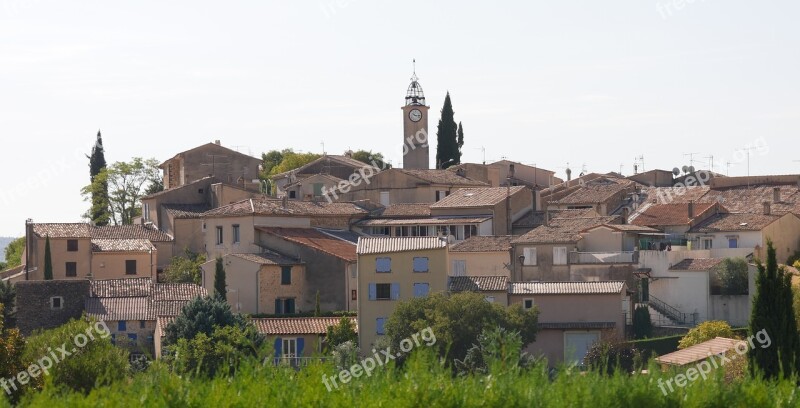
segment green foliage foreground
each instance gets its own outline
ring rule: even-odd
[[[375,370],[370,377],[361,377],[328,392],[321,380],[323,375],[331,375],[337,372],[331,363],[309,366],[298,371],[291,368],[252,363],[242,367],[232,379],[222,376],[211,379],[181,377],[168,371],[163,365],[156,364],[129,380],[94,389],[89,395],[71,392],[62,393],[50,388],[23,401],[22,406],[44,407],[65,406],[87,407],[110,406],[187,407],[270,406],[316,407],[473,407],[483,406],[528,407],[756,407],[798,406],[800,398],[792,381],[771,382],[760,380],[747,380],[727,385],[720,373],[705,380],[698,380],[665,396],[658,387],[658,378],[665,380],[673,375],[654,370],[652,375],[636,375],[616,374],[612,376],[563,370],[553,376],[543,364],[528,370],[494,370],[489,374],[456,376],[427,349],[413,355],[401,369],[393,368],[393,364]]]

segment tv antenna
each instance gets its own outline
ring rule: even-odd
[[[714,170],[714,157],[713,155],[709,155],[709,156],[704,157],[710,160],[710,166],[709,170],[713,172]]]
[[[693,160],[694,155],[699,154],[701,153],[699,152],[695,152],[691,153],[687,153],[683,154],[684,157],[689,156],[689,165],[692,166],[693,166],[694,158]]]
[[[483,165],[486,165],[486,156],[485,154],[486,150],[484,146],[480,146],[482,147],[476,148],[473,149],[481,150],[482,152],[483,162],[482,160]]]

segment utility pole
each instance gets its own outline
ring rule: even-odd
[[[707,156],[704,158],[710,159],[710,168],[709,170],[713,172],[714,170],[714,164],[713,159],[714,161],[714,156],[712,155],[708,156]]]

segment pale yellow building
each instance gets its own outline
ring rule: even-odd
[[[512,251],[511,240],[515,237],[508,235],[503,236],[474,236],[464,241],[455,244],[450,247],[450,276],[501,276],[510,277],[512,269],[511,255]]]

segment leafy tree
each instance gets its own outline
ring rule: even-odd
[[[163,178],[157,178],[152,180],[151,179],[151,184],[149,185],[145,191],[146,196],[160,192],[164,190]]]
[[[313,153],[296,153],[290,149],[282,151],[283,156],[280,163],[272,167],[268,175],[271,176],[296,169],[305,165],[321,157],[321,155]]]
[[[215,270],[214,286],[215,296],[223,300],[223,301],[227,299],[227,293],[226,276],[222,257],[216,257]]]
[[[105,385],[127,378],[129,371],[129,355],[125,349],[114,346],[111,342],[109,328],[102,322],[91,322],[84,319],[74,319],[55,329],[38,332],[28,338],[22,360],[29,366],[52,354],[57,347],[64,347],[71,354],[65,357],[56,352],[59,362],[53,362],[48,374],[52,381],[44,381],[45,374],[34,379],[31,387],[40,388],[49,386],[64,387],[88,394],[93,388]],[[79,338],[86,339],[85,346],[76,347]]]
[[[320,298],[320,294],[319,290],[317,290],[315,296],[315,305],[314,316],[317,317],[321,315]]]
[[[166,282],[173,283],[191,283],[200,284],[202,272],[201,265],[206,262],[206,255],[192,252],[186,249],[183,256],[177,256],[172,258],[169,265],[164,269],[165,278]]]
[[[337,325],[331,326],[328,327],[324,342],[328,349],[335,349],[340,345],[347,342],[351,342],[357,346],[358,342],[358,336],[355,330],[355,326],[350,318],[342,317]]]
[[[643,364],[642,353],[629,343],[625,343],[616,341],[602,341],[594,344],[590,347],[584,358],[584,364],[594,370],[598,370],[610,375],[614,374],[618,369],[625,373],[631,373]]]
[[[744,295],[748,294],[748,285],[749,287],[748,272],[749,268],[746,260],[742,258],[727,258],[715,268],[712,274],[712,294],[729,295]],[[714,293],[717,288],[719,293]]]
[[[653,328],[649,308],[646,306],[639,306],[635,308],[633,316],[633,334],[635,339],[641,339],[651,337]]]
[[[479,373],[484,374],[488,373],[497,374],[501,372],[516,371],[521,368],[530,368],[535,362],[535,358],[522,351],[523,347],[521,335],[515,331],[509,331],[500,327],[487,327],[482,332],[473,346],[468,350],[464,359],[454,361],[455,369],[462,375]]]
[[[213,297],[197,297],[186,304],[179,315],[165,329],[165,345],[177,344],[178,339],[192,339],[199,334],[202,333],[209,337],[213,335],[215,327],[230,326],[236,326],[244,329],[249,322],[241,315],[232,312],[230,306],[226,301]]]
[[[756,347],[750,348],[748,355],[749,366],[751,373],[755,375],[762,374],[767,378],[790,377],[796,373],[798,368],[800,343],[792,302],[791,275],[783,268],[778,268],[775,249],[771,240],[767,240],[767,265],[758,262],[758,274],[756,280],[756,292],[753,302],[749,330],[751,336],[762,332],[769,336],[772,344],[768,348]]]
[[[372,165],[374,163],[383,169],[391,168],[391,165],[385,162],[384,156],[380,153],[373,153],[372,150],[367,151],[365,150],[359,150],[352,153],[352,158],[356,160],[360,161],[366,164]]]
[[[786,265],[788,265],[793,266],[799,262],[800,262],[800,251],[796,250],[794,253],[787,258]]]
[[[110,206],[108,196],[108,185],[107,181],[99,181],[90,193],[91,207],[86,216],[93,224],[100,226],[108,225],[112,216],[109,210]],[[92,149],[91,156],[86,157],[89,158],[90,178],[90,185],[94,184],[97,176],[106,168],[107,164],[104,155],[104,150],[101,132],[98,130],[96,142]]]
[[[707,321],[700,324],[696,327],[690,330],[679,342],[678,348],[682,349],[719,337],[734,338],[738,338],[728,323],[724,321]]]
[[[280,164],[283,160],[284,154],[291,151],[291,149],[284,149],[283,151],[273,150],[266,153],[262,153],[262,163],[260,176],[262,180],[266,180],[271,174],[272,169]]]
[[[44,280],[53,280],[53,269],[51,249],[49,235],[46,236],[44,259]]]
[[[25,341],[17,329],[5,326],[4,322],[0,322],[0,357],[0,378],[11,378],[28,367],[22,362],[25,361],[22,357],[25,346]],[[21,388],[15,391],[12,389],[12,394],[9,395],[11,400],[15,402],[22,392]],[[4,316],[6,313],[6,308],[4,304],[0,306]]]
[[[172,352],[168,360],[175,371],[181,374],[191,374],[197,376],[213,377],[217,375],[233,376],[241,364],[247,359],[267,355],[263,349],[264,338],[257,330],[253,324],[248,323],[240,326],[215,326],[210,336],[200,332],[192,339],[180,338],[176,345],[169,346]]]
[[[141,199],[153,185],[161,183],[161,179],[158,163],[155,159],[144,159],[136,156],[129,162],[116,162],[99,173],[91,184],[82,189],[82,194],[86,197],[102,189],[104,185],[108,185],[108,196],[111,213],[111,221],[116,225],[125,225],[132,224],[134,218],[141,215]]]
[[[356,341],[347,341],[336,346],[335,347],[332,353],[334,362],[337,368],[342,369],[348,369],[358,362],[359,354],[359,349]]]
[[[438,340],[435,345],[438,353],[448,361],[458,359],[463,360],[468,350],[485,328],[498,326],[507,330],[519,332],[524,346],[534,341],[537,329],[538,309],[524,310],[519,304],[507,307],[487,302],[482,295],[475,293],[459,293],[451,295],[440,293],[424,297],[415,298],[399,303],[385,325],[387,337],[393,348],[398,349],[401,341],[430,327]]]
[[[16,295],[15,286],[9,281],[0,281],[0,304],[2,304],[2,310],[3,322],[1,327],[10,328],[16,327],[16,320],[14,311]]]
[[[25,237],[20,237],[10,242],[4,250],[5,254],[6,268],[13,268],[22,264],[22,254],[25,248]]]
[[[459,138],[459,131],[460,125],[457,125],[454,119],[454,113],[449,93],[448,91],[445,99],[437,129],[437,148],[436,161],[438,169],[444,169],[461,163],[461,147],[463,144],[463,129]]]

